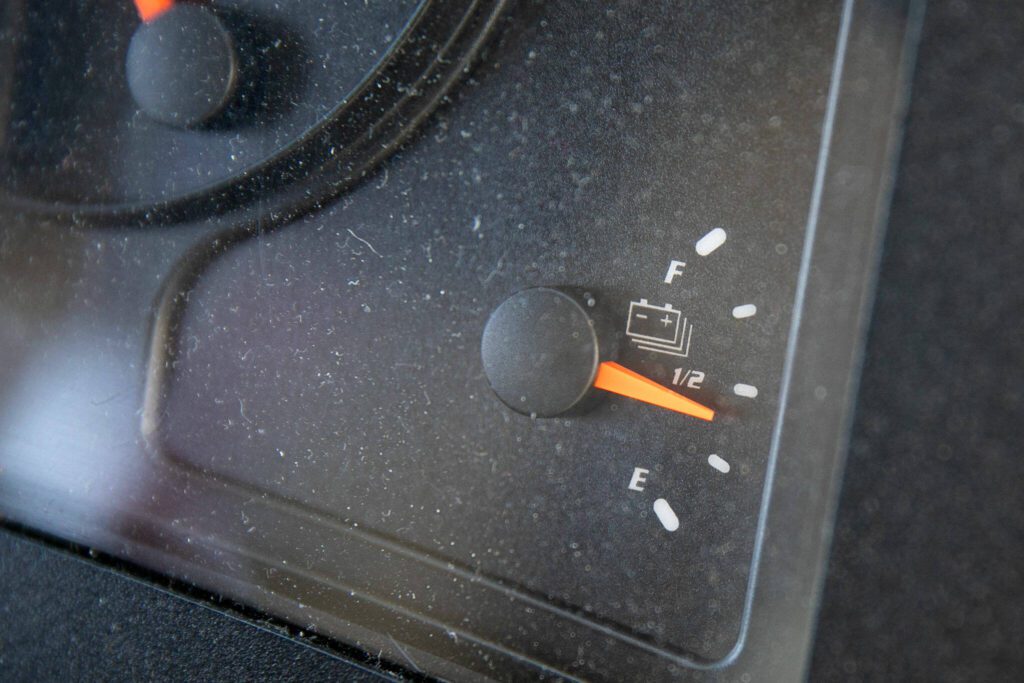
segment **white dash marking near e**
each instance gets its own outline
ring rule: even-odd
[[[706,256],[713,252],[724,244],[726,240],[726,232],[721,228],[714,228],[696,242],[695,248],[697,253],[701,256]]]
[[[666,530],[673,532],[679,528],[680,524],[679,519],[667,501],[667,500],[660,498],[653,503],[653,509],[659,520]]]
[[[753,304],[742,304],[744,305],[739,305],[733,308],[732,313],[733,317],[737,319],[742,319],[754,316],[757,312],[757,307]]]
[[[758,394],[758,389],[754,386],[741,383],[737,383],[733,389],[734,393],[739,396],[749,398],[756,398]]]
[[[715,454],[711,454],[708,458],[708,462],[710,466],[722,473],[728,473],[731,468],[730,464],[726,460]]]

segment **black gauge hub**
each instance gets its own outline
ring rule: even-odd
[[[541,417],[553,417],[578,407],[590,390],[597,372],[600,349],[594,324],[584,307],[567,293],[551,288],[534,288],[517,293],[500,305],[489,318],[482,337],[482,353],[483,365],[493,389],[506,405],[521,413]]]
[[[237,80],[238,58],[234,40],[220,19],[212,12],[200,6],[177,5],[151,22],[142,23],[133,36],[128,50],[126,66],[128,86],[135,101],[144,113],[155,120],[175,126],[186,127],[204,123],[219,114],[233,97]]]

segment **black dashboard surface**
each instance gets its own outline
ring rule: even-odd
[[[1024,268],[1020,267],[1024,249],[1024,78],[1024,7],[1013,2],[985,6],[936,1],[927,10],[858,405],[814,655],[811,678],[867,680],[1012,680],[1024,673],[1024,654],[1019,645],[1024,623],[1024,506],[1021,499],[1024,397]]]
[[[1019,501],[1021,431],[1019,425],[1024,344],[1019,315],[1023,309],[1021,160],[1019,152],[1024,124],[1024,85],[1018,80],[1024,57],[1019,34],[1024,11],[1013,7],[968,8],[960,3],[933,3],[927,12],[857,413],[811,674],[811,679],[917,678],[931,680],[1005,679],[1024,665],[1015,643],[1020,626],[1023,513]],[[320,652],[120,576],[5,534],[0,567],[0,665],[13,678],[272,678],[314,680],[358,676],[361,670]]]
[[[5,532],[0,539],[0,671],[4,680],[27,681],[50,680],[277,680],[281,681],[382,680],[379,674],[287,639],[270,628],[258,628],[181,597],[13,535]]]

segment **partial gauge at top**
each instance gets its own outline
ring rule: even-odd
[[[302,196],[315,198],[343,186],[385,155],[439,99],[463,69],[492,22],[501,0],[363,2],[354,0],[114,0],[93,6],[44,0],[15,0],[0,9],[0,88],[0,198],[32,209],[85,216],[168,219],[192,210],[223,211],[256,196],[266,203],[269,190],[304,181]]]

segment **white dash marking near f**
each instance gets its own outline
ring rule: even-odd
[[[714,228],[696,242],[695,248],[697,253],[701,256],[707,256],[724,244],[726,240],[726,232],[721,228]]]

